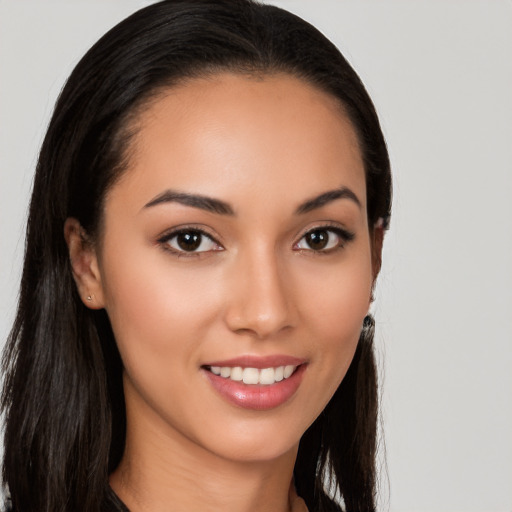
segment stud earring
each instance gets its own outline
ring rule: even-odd
[[[385,216],[387,217],[379,217],[375,223],[373,227],[377,229],[382,228],[383,230],[387,230],[389,226],[389,216]]]
[[[89,301],[92,301],[92,297],[93,296],[89,295],[85,298]]]

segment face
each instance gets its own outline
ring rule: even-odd
[[[367,222],[365,177],[361,155],[353,128],[333,98],[295,78],[283,75],[258,79],[228,74],[192,81],[168,91],[141,113],[127,171],[106,195],[102,238],[96,248],[98,275],[93,307],[106,307],[125,368],[124,384],[129,422],[139,423],[156,434],[186,441],[200,450],[235,460],[270,460],[295,449],[303,433],[321,412],[343,378],[353,357],[364,316],[368,310],[373,280],[370,236]]]

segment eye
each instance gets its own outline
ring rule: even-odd
[[[193,229],[184,229],[167,234],[159,240],[160,243],[165,245],[168,250],[179,253],[198,253],[222,250],[223,248],[211,237],[201,230]]]
[[[307,232],[299,241],[296,245],[295,248],[303,250],[311,250],[317,252],[328,252],[329,250],[343,247],[346,242],[350,241],[354,238],[354,234],[340,228],[334,227],[324,227],[320,228],[316,228]]]

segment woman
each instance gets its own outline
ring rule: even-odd
[[[4,481],[10,489],[13,511],[104,510],[310,510],[375,510],[377,387],[372,348],[373,321],[367,314],[380,264],[383,235],[390,215],[391,179],[386,146],[373,105],[358,77],[335,47],[310,25],[285,11],[244,0],[161,2],[139,11],[108,32],[77,65],[60,96],[39,157],[29,217],[24,271],[18,313],[4,356],[5,381],[2,405],[6,415]]]

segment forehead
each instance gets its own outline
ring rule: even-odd
[[[324,191],[344,186],[354,188],[364,206],[366,198],[364,169],[356,133],[336,98],[297,78],[282,74],[257,77],[226,73],[205,78],[195,79],[163,91],[141,111],[136,121],[136,134],[131,143],[128,169],[120,181],[142,196],[150,197],[166,188],[180,189],[233,200],[244,200],[244,191],[254,195],[259,194],[268,200],[284,200],[283,193],[297,201]]]

